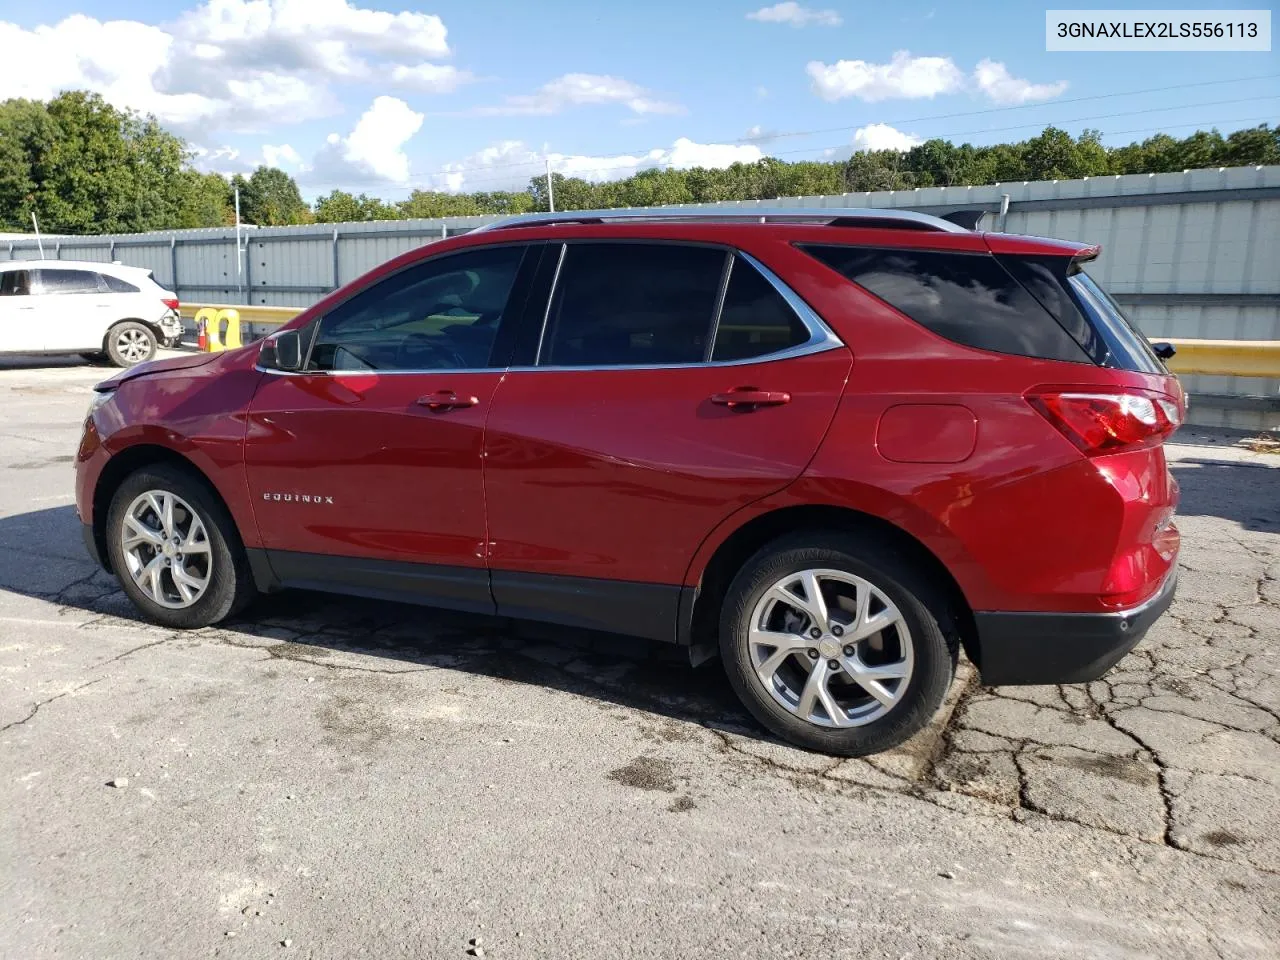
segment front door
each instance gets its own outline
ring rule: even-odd
[[[267,372],[250,406],[246,451],[247,476],[261,538],[276,575],[287,584],[336,588],[376,596],[401,596],[464,609],[492,610],[484,550],[486,536],[481,461],[484,422],[506,362],[503,332],[515,321],[523,302],[524,278],[538,247],[503,245],[448,254],[412,265],[362,291],[318,320],[305,369],[295,374]]]
[[[535,366],[512,369],[497,391],[486,431],[485,455],[493,593],[500,613],[573,621],[611,631],[672,639],[680,587],[697,546],[726,516],[786,486],[805,469],[830,423],[852,363],[850,354],[798,298],[752,260],[718,248],[654,243],[569,242],[564,253]]]

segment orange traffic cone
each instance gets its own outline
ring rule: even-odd
[[[198,322],[197,339],[197,346],[199,351],[204,352],[208,351],[209,345],[206,321],[202,319]]]

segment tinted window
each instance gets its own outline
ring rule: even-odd
[[[1138,372],[1164,374],[1167,369],[1155,354],[1146,338],[1126,318],[1114,300],[1086,273],[1078,271],[1071,275],[1068,282],[1082,308],[1108,349],[1107,365]]]
[[[741,257],[735,257],[715,337],[712,360],[727,361],[752,358],[787,349],[806,342],[811,334],[784,298],[758,270]]]
[[[490,362],[490,355],[525,250],[524,246],[505,246],[453,254],[412,267],[378,283],[331,311],[322,319],[307,367],[314,370],[418,370],[486,368]]]
[[[105,282],[107,289],[112,292],[119,293],[138,293],[140,289],[124,280],[109,274],[103,274],[102,278]]]
[[[29,291],[28,280],[28,272],[24,270],[8,270],[0,273],[0,296],[28,295]]]
[[[1086,362],[1089,358],[1079,345],[997,261],[990,255],[908,250],[887,250],[840,246],[812,246],[806,251],[935,333],[963,345],[996,352],[1047,359]]]
[[[727,256],[722,250],[675,244],[614,243],[584,243],[567,245],[551,305],[539,361],[540,365],[587,366],[674,364],[702,362],[706,357],[708,338]]]
[[[45,294],[95,294],[100,292],[99,275],[92,271],[61,269],[42,269],[37,271],[40,279],[41,292]]]

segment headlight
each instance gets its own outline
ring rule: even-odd
[[[91,399],[87,415],[91,416],[96,410],[111,398],[113,391],[95,391]]]

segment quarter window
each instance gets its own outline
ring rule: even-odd
[[[306,368],[319,371],[392,371],[487,368],[526,246],[502,246],[456,253],[414,266],[369,287],[323,317]]]
[[[107,290],[114,293],[138,293],[140,288],[118,277],[108,274],[102,274],[102,279],[105,283]]]
[[[539,355],[540,366],[573,366],[666,365],[704,362],[727,257],[723,250],[678,244],[623,243],[569,243],[565,249]]]
[[[99,273],[83,270],[59,269],[42,269],[37,272],[40,282],[39,289],[44,294],[66,295],[71,294],[96,294],[101,292]]]
[[[734,259],[716,332],[711,360],[716,361],[745,360],[781,351],[806,343],[811,334],[782,295],[755,267],[739,256]]]
[[[954,342],[983,350],[1053,360],[1089,362],[1086,352],[1018,281],[991,255],[830,245],[805,247],[806,252],[933,332]]]

